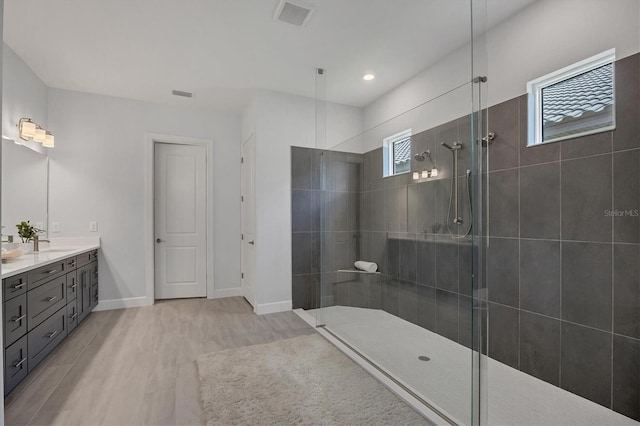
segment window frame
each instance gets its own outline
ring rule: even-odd
[[[594,134],[614,130],[616,126],[615,74],[615,48],[598,54],[548,74],[528,82],[527,84],[528,102],[528,132],[527,147],[531,147]],[[614,67],[613,80],[613,124],[608,126],[559,137],[544,141],[543,138],[543,114],[542,93],[545,88],[609,64]]]
[[[411,157],[409,160],[409,170],[395,173],[395,145],[409,138],[410,148],[411,153],[411,145],[412,129],[410,128],[387,137],[383,139],[384,156],[383,161],[383,177],[388,177],[397,176],[411,172]]]

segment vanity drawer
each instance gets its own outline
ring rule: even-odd
[[[78,292],[79,292],[77,279],[77,275],[76,271],[74,271],[66,274],[66,283],[67,287],[66,294],[66,302],[68,303],[76,299]]]
[[[76,301],[71,302],[66,305],[66,312],[67,330],[67,334],[71,332],[78,324],[78,314],[77,305]]]
[[[24,336],[8,348],[5,350],[4,365],[4,392],[5,396],[11,392],[26,376],[28,372],[28,345],[27,336]]]
[[[22,294],[22,295],[14,298],[4,303],[3,309],[4,323],[4,346],[5,348],[9,346],[24,335],[27,331],[27,294]]]
[[[28,348],[29,360],[28,364],[29,371],[32,371],[57,345],[67,335],[66,320],[67,322],[65,306],[59,310],[37,327],[28,333]]]
[[[66,305],[66,275],[54,279],[27,293],[28,313],[28,331],[32,330],[54,313]]]
[[[64,264],[65,262],[65,267],[66,271],[71,271],[76,269],[77,265],[77,259],[75,256],[70,258],[65,259]]]
[[[98,258],[98,250],[94,250],[89,253],[90,255],[90,261],[95,262],[93,261],[97,262]]]
[[[36,269],[32,271],[28,272],[28,290],[31,290],[43,284],[52,278],[57,277],[63,274],[66,270],[65,266],[65,261],[60,261]]]
[[[87,253],[83,253],[76,256],[77,263],[77,267],[83,266],[91,262],[92,261],[91,256],[91,252],[85,252]]]
[[[3,280],[3,301],[6,301],[10,299],[25,293],[27,289],[27,274],[23,273],[12,277],[7,278]]]

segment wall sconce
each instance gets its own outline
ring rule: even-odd
[[[54,138],[53,134],[35,123],[29,118],[21,118],[17,125],[19,132],[19,137],[26,141],[32,140],[36,142],[42,143],[44,147],[50,148],[54,148]]]
[[[19,133],[19,137],[24,140],[27,141],[36,136],[36,124],[29,118],[20,118],[18,125]]]

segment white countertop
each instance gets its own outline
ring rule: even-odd
[[[86,252],[100,248],[100,237],[93,238],[67,238],[51,239],[51,243],[40,243],[40,251],[36,253],[31,253],[25,254],[17,258],[2,263],[1,268],[1,279],[3,279],[70,257]]]

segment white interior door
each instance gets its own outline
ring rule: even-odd
[[[201,146],[160,143],[156,143],[154,149],[155,175],[154,179],[155,259],[155,299],[176,298],[206,297],[206,204],[206,148]]]
[[[254,306],[254,301],[253,284],[255,269],[255,160],[255,136],[253,135],[243,144],[242,151],[242,206],[241,210],[242,218],[242,251],[241,255],[242,273],[242,288],[243,296]]]

